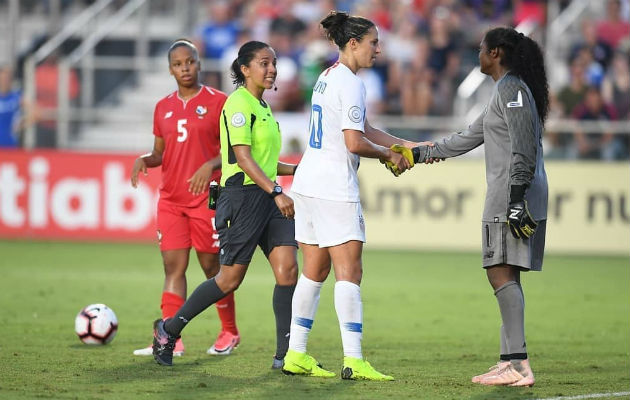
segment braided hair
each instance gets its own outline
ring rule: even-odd
[[[346,44],[353,38],[359,41],[366,35],[369,29],[375,26],[373,22],[363,17],[357,16],[351,16],[345,12],[331,11],[327,16],[320,21],[320,25],[324,28],[327,38],[335,43],[341,51],[343,50]]]
[[[511,28],[504,28],[500,27],[489,30],[485,35],[484,40],[488,49],[489,50],[501,48],[503,52],[500,63],[512,73],[522,79],[528,86],[534,98],[538,114],[543,125],[548,115],[549,107],[549,88],[545,68],[543,54],[539,46],[535,41]]]

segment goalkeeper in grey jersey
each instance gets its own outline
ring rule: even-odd
[[[548,88],[542,53],[536,42],[510,28],[496,28],[487,32],[481,44],[479,55],[481,72],[492,77],[495,83],[491,98],[485,110],[467,129],[436,142],[433,147],[421,146],[413,149],[414,162],[430,162],[430,160],[458,156],[484,144],[486,169],[487,192],[482,222],[483,265],[498,302],[502,320],[500,361],[485,374],[473,377],[472,381],[487,385],[533,386],[534,378],[527,354],[524,333],[524,298],[520,280],[520,271],[541,270],[544,250],[548,195],[546,174],[544,168],[542,142],[543,125],[548,111]]]

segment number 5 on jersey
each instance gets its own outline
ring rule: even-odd
[[[187,123],[187,119],[181,119],[177,121],[177,130],[178,134],[177,139],[178,142],[184,142],[187,138],[188,134],[187,130],[185,126]]]
[[[310,147],[317,149],[321,149],[322,131],[322,109],[320,105],[314,104],[313,103],[312,108],[310,123],[310,138],[309,143]]]

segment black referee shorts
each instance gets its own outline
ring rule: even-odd
[[[259,245],[267,258],[275,246],[297,246],[295,239],[295,229],[294,220],[286,218],[281,214],[273,199],[263,190],[258,185],[251,185],[222,187],[216,210],[215,223],[219,235],[220,245],[220,264],[225,265],[241,264],[249,265],[257,245]]]

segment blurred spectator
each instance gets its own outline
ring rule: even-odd
[[[597,37],[602,41],[609,45],[611,48],[616,49],[622,40],[629,40],[630,34],[630,23],[626,20],[622,20],[621,9],[621,0],[608,0],[606,6],[606,18],[603,20],[598,22],[596,29]]]
[[[597,160],[599,159],[608,161],[623,158],[625,152],[623,144],[618,138],[610,132],[584,132],[578,123],[574,138],[575,138],[573,152],[578,159],[590,159]],[[576,107],[573,113],[573,118],[584,121],[613,121],[617,119],[617,112],[613,106],[604,102],[600,90],[596,87],[590,86],[586,92],[584,102]]]
[[[624,121],[630,121],[630,61],[628,55],[623,53],[617,52],[613,59],[609,72],[604,80],[602,88],[602,93],[604,101],[610,104],[614,104],[618,115],[618,119]],[[630,130],[618,136],[617,140],[620,141],[625,149],[625,158],[629,158],[630,142]]]
[[[560,114],[567,119],[572,114],[575,107],[583,102],[586,91],[588,85],[586,79],[586,63],[587,61],[580,57],[576,57],[571,61],[570,68],[570,74],[569,83],[560,89],[557,95],[557,99],[559,103],[561,111]]]
[[[56,54],[52,54],[41,64],[36,67],[35,74],[36,98],[37,118],[38,122],[37,129],[37,135],[35,143],[35,147],[43,147],[50,148],[56,146],[57,123],[57,117],[53,116],[57,113],[58,100],[59,71]],[[79,81],[75,69],[70,69],[68,91],[68,96],[70,101],[75,101],[79,94]]]
[[[236,43],[239,32],[239,25],[234,18],[232,4],[226,0],[208,1],[207,6],[209,20],[199,28],[193,41],[198,49],[200,57],[212,61],[220,61],[225,51]],[[202,81],[210,86],[225,89],[221,84],[221,72],[213,71],[204,70]]]
[[[515,27],[526,21],[536,23],[537,26],[544,26],[546,19],[546,1],[542,0],[514,0],[513,3],[514,8],[513,23]]]
[[[279,2],[277,15],[272,19],[269,28],[269,37],[268,42],[276,53],[278,74],[276,83],[278,90],[267,94],[267,99],[274,109],[278,111],[301,111],[304,105],[300,83],[300,63],[301,55],[304,50],[303,35],[307,27],[305,23],[294,15],[294,0],[284,0]]]
[[[13,89],[13,74],[11,68],[7,66],[0,66],[0,147],[6,147],[10,148],[18,146],[17,134],[21,118],[20,113],[22,100],[22,96],[19,90]]]
[[[582,57],[575,57],[569,66],[570,72],[569,84],[561,88],[555,96],[551,96],[550,114],[560,118],[571,118],[574,110],[577,106],[583,103],[588,85],[586,78],[586,60]],[[564,158],[569,156],[569,148],[573,140],[573,132],[556,132],[546,131],[545,138],[551,146],[545,156],[552,158]]]
[[[428,66],[437,74],[444,70],[448,62],[449,57],[458,56],[457,51],[458,49],[451,35],[451,30],[448,22],[450,11],[448,8],[441,6],[435,9],[430,18],[429,27],[429,31],[430,53],[428,61]]]
[[[233,17],[230,3],[226,0],[215,0],[208,2],[208,11],[209,19],[198,31],[196,42],[200,57],[210,59],[216,60],[220,59],[224,51],[235,43],[239,30],[238,22]]]
[[[630,77],[629,56],[623,53],[617,52],[614,57],[608,73],[603,82],[602,89],[603,98],[607,102],[615,105],[620,120],[630,120]]]
[[[485,21],[486,29],[490,24],[497,25],[508,25],[510,19],[512,8],[512,2],[509,0],[465,0],[463,3],[468,7],[473,10],[479,22],[484,23]]]
[[[573,46],[571,53],[570,59],[578,57],[580,53],[587,52],[589,53],[593,60],[601,66],[602,71],[606,70],[609,64],[613,54],[612,48],[606,43],[601,40],[597,37],[595,23],[588,19],[584,19],[581,24],[581,40]],[[593,82],[591,83],[599,85],[602,82]]]

